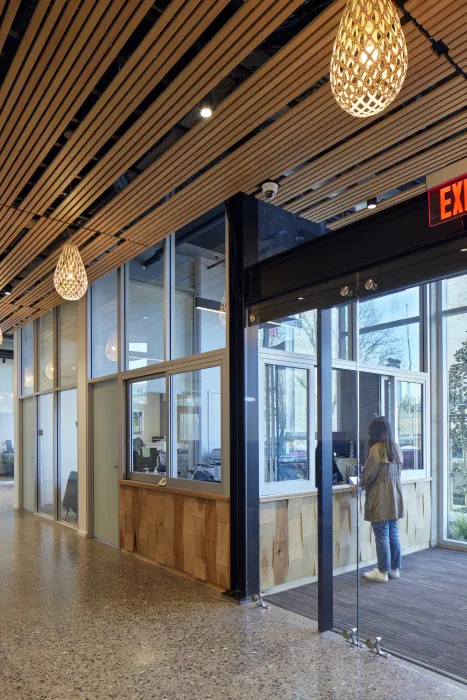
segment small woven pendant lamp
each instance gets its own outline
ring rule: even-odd
[[[63,299],[72,301],[80,299],[87,291],[88,282],[85,268],[80,255],[78,247],[70,242],[66,242],[59,257],[54,276],[54,285],[57,292]]]
[[[330,79],[332,91],[337,102],[346,112],[357,117],[368,117],[380,113],[392,103],[401,89],[407,72],[408,60],[406,41],[397,12],[392,0],[348,0],[338,30],[332,54],[330,70]]]
[[[116,332],[112,332],[109,337],[106,343],[105,350],[105,355],[109,361],[116,362],[118,361],[118,340]]]

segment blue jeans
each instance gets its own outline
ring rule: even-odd
[[[398,530],[398,520],[391,520],[389,521],[373,522],[372,525],[375,537],[377,554],[378,568],[382,571],[387,571],[390,569],[400,569],[401,565],[401,548]]]

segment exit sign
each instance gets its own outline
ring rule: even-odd
[[[428,191],[429,207],[429,225],[434,226],[467,215],[467,174],[447,182],[439,185],[433,188]]]

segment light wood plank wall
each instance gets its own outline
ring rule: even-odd
[[[165,492],[161,489],[121,486],[119,497],[119,531],[121,548],[129,552],[135,552],[160,564],[167,566],[226,589],[230,588],[230,503],[224,499],[219,499]]]
[[[285,497],[278,500],[262,502],[260,506],[260,547],[261,589],[266,590],[274,586],[317,575],[317,494],[300,497]],[[430,546],[431,528],[431,484],[428,480],[402,484],[406,511],[404,519],[399,521],[399,529],[403,551],[425,548]],[[351,495],[349,490],[335,492],[333,500],[333,557],[335,570],[357,564],[356,534],[357,528],[357,499]],[[362,564],[369,563],[376,559],[376,549],[371,524],[363,520],[364,495],[360,503],[361,516],[359,557]]]

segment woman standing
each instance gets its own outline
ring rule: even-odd
[[[387,417],[378,417],[371,421],[369,428],[369,451],[360,482],[361,488],[366,490],[365,512],[364,517],[366,521],[370,521],[375,535],[378,567],[364,574],[366,579],[377,582],[387,582],[389,577],[397,580],[400,576],[401,560],[401,548],[398,530],[398,520],[404,517],[404,508],[401,481],[401,472],[403,460],[401,450],[393,439],[391,427]]]

